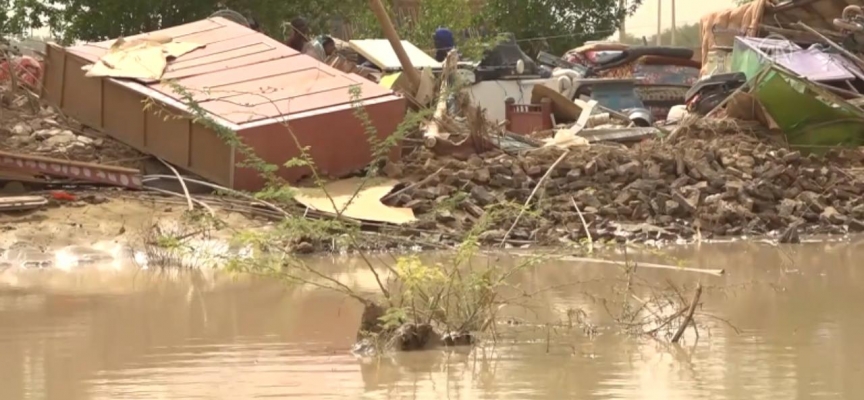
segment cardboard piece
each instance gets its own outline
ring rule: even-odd
[[[294,199],[305,206],[320,212],[336,215],[338,211],[344,209],[341,215],[349,218],[366,221],[390,223],[399,225],[416,221],[413,210],[409,208],[390,207],[382,203],[381,199],[391,192],[398,183],[398,181],[387,179],[370,179],[364,183],[364,178],[350,178],[329,183],[323,188],[304,188],[296,189],[297,193]],[[362,189],[358,192],[362,184]],[[331,198],[327,197],[328,193]]]
[[[540,104],[543,98],[549,98],[552,103],[552,108],[556,123],[575,122],[582,112],[582,108],[566,97],[548,86],[538,84],[533,87],[531,97],[531,104]]]
[[[121,38],[116,41],[102,58],[94,64],[85,66],[87,77],[103,77],[126,78],[148,80],[160,80],[167,65],[167,59],[179,57],[203,46],[199,44],[184,42],[174,42],[169,38],[157,36],[127,42]]]

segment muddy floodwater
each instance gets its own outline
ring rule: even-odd
[[[507,317],[525,324],[500,326],[498,343],[485,342],[473,351],[431,351],[399,354],[375,360],[360,360],[349,353],[362,309],[338,294],[308,289],[288,288],[277,283],[205,273],[191,277],[141,271],[118,263],[42,269],[7,267],[0,275],[0,399],[252,399],[256,398],[445,399],[860,399],[864,390],[864,262],[864,241],[780,247],[758,243],[734,243],[675,248],[663,256],[638,255],[639,260],[668,263],[671,255],[696,268],[724,268],[728,273],[721,278],[658,270],[643,272],[662,285],[668,278],[679,284],[693,284],[698,278],[706,288],[699,340],[690,334],[680,346],[624,336],[602,327],[608,320],[602,306],[580,294],[581,289],[563,288],[542,293],[537,300],[539,307],[511,309]],[[554,262],[534,268],[517,277],[525,286],[542,287],[577,280],[590,281],[617,273],[615,266]],[[571,307],[584,310],[600,329],[593,339],[580,330],[551,329],[533,325],[529,321],[550,321]],[[351,259],[323,259],[314,261],[359,290],[373,289],[372,280]],[[502,265],[513,261],[503,257],[496,261]],[[594,284],[595,295],[605,289]]]

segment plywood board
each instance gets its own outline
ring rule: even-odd
[[[358,220],[399,224],[409,223],[416,220],[412,209],[392,207],[382,204],[381,199],[391,192],[398,182],[394,180],[380,179],[372,179],[365,181],[361,178],[352,178],[329,183],[323,188],[315,188],[297,189],[298,193],[295,197],[295,200],[312,209],[334,215],[344,209],[341,215]]]

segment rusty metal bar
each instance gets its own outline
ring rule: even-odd
[[[39,156],[10,153],[0,151],[0,167],[40,173],[47,175],[64,177],[124,187],[132,189],[142,189],[142,175],[139,170],[98,164],[65,160]]]

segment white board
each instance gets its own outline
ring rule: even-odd
[[[379,68],[385,71],[401,70],[402,67],[389,41],[385,39],[366,39],[364,40],[352,40],[348,43],[352,49],[374,64]],[[426,67],[437,69],[442,68],[442,63],[437,62],[434,58],[408,41],[402,40],[401,43],[414,67],[418,69]]]

